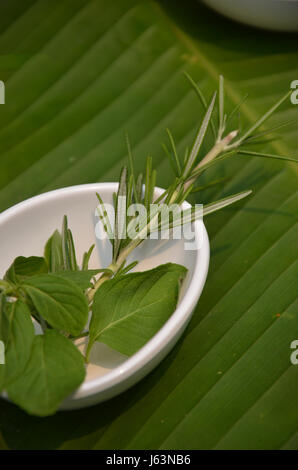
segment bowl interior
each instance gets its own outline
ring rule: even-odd
[[[106,183],[77,186],[50,192],[23,202],[0,215],[0,269],[2,276],[10,264],[18,256],[42,255],[45,243],[54,230],[61,227],[63,215],[67,214],[70,227],[73,233],[79,264],[84,253],[94,242],[96,246],[90,262],[90,268],[106,267],[110,263],[111,257],[111,247],[108,240],[98,240],[95,235],[95,229],[99,221],[95,211],[97,204],[96,192],[100,192],[105,203],[112,203],[113,192],[117,189],[116,183]],[[140,260],[135,270],[140,271],[150,269],[164,263],[173,262],[182,264],[188,268],[188,274],[183,286],[180,299],[185,295],[196,264],[197,251],[185,250],[184,239],[176,240],[146,240],[133,254],[129,260]],[[90,364],[88,365],[86,380],[76,395],[84,396],[93,381],[122,365],[128,358],[103,344],[97,343],[92,352]],[[78,346],[83,350],[86,345],[85,340],[78,340]]]

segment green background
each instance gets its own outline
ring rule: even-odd
[[[6,84],[6,104],[0,107],[0,211],[35,194],[63,186],[100,181],[115,181],[126,157],[124,132],[128,130],[133,144],[137,167],[141,170],[146,154],[152,154],[158,173],[158,186],[166,185],[172,177],[160,144],[164,139],[166,126],[171,129],[181,150],[189,144],[202,115],[202,109],[182,74],[185,69],[198,81],[209,100],[221,72],[227,80],[226,97],[230,109],[248,92],[250,97],[242,107],[242,126],[251,123],[289,89],[292,80],[298,79],[297,35],[265,32],[239,25],[221,17],[194,1],[105,0],[8,0],[0,3],[0,78]],[[158,368],[141,382],[119,397],[90,409],[62,413],[43,419],[28,416],[12,405],[0,400],[0,447],[22,449],[112,449],[189,449],[230,448],[261,449],[298,448],[298,367],[290,363],[290,343],[298,337],[297,262],[297,165],[288,163],[239,156],[225,162],[204,175],[203,182],[213,177],[226,178],[223,183],[196,195],[196,202],[207,202],[250,187],[255,191],[249,199],[208,218],[206,222],[211,242],[211,261],[208,280],[190,325],[180,342]],[[283,131],[283,139],[264,144],[262,150],[298,157],[298,132],[296,124]],[[288,101],[271,120],[272,124],[297,117],[298,109]]]

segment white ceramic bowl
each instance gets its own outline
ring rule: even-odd
[[[185,251],[184,240],[147,240],[136,250],[131,260],[136,259],[140,261],[136,269],[140,271],[150,269],[166,262],[174,262],[182,264],[188,268],[188,274],[183,286],[178,306],[172,316],[155,336],[140,350],[136,354],[129,358],[109,348],[103,344],[96,343],[91,355],[91,361],[87,368],[86,380],[77,391],[63,403],[61,409],[73,409],[92,405],[108,399],[126,390],[150,372],[165,356],[175,344],[187,325],[204,286],[209,264],[209,243],[207,233],[202,221],[197,221],[194,225],[197,240],[195,251]],[[117,189],[117,183],[100,183],[76,186],[60,189],[37,196],[20,203],[0,214],[0,273],[2,276],[16,256],[42,255],[45,242],[56,228],[60,228],[64,213],[68,215],[69,225],[72,230],[79,258],[95,242],[97,248],[91,260],[90,268],[108,266],[111,256],[111,249],[108,241],[96,240],[94,227],[97,222],[95,215],[95,209],[97,205],[96,192],[100,193],[105,203],[112,203],[112,195]],[[78,346],[82,349],[86,347],[85,340],[80,340]],[[157,189],[155,194],[160,194],[161,189]]]
[[[252,26],[272,30],[293,32],[298,31],[298,0],[201,0],[206,4],[218,12],[230,18]]]

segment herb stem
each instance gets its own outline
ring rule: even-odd
[[[9,294],[13,292],[13,289],[10,283],[4,280],[0,280],[0,290],[4,291],[6,293],[4,294]]]
[[[88,292],[87,296],[89,303],[90,304],[93,300],[94,296],[96,292],[103,283],[107,280],[109,280],[116,271],[113,270],[112,267],[115,266],[112,262],[108,267],[107,269],[111,270],[111,273],[107,272],[102,274],[99,279],[98,279],[94,285]]]

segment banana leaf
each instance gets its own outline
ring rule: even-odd
[[[137,171],[142,170],[145,157],[150,154],[158,171],[158,186],[165,186],[170,180],[168,162],[160,144],[166,140],[165,128],[170,128],[180,153],[191,141],[205,110],[182,73],[188,72],[209,100],[221,74],[226,78],[225,104],[231,111],[248,92],[249,98],[241,105],[241,123],[235,113],[235,128],[248,126],[290,88],[290,83],[298,77],[297,36],[255,30],[232,22],[219,16],[196,1],[162,0],[11,0],[0,4],[0,78],[5,84],[6,104],[0,107],[0,211],[31,196],[59,187],[92,182],[117,180],[121,166],[127,158],[125,132],[131,136]],[[211,168],[201,178],[204,187],[212,178],[223,182],[195,193],[193,202],[206,203],[250,187],[254,191],[252,197],[205,219],[211,243],[211,262],[208,280],[191,322],[182,339],[160,366],[138,384],[120,396],[90,409],[59,413],[52,417],[41,419],[30,417],[8,402],[0,401],[0,449],[298,449],[298,367],[290,362],[291,342],[298,338],[297,261],[298,209],[298,166],[292,163],[238,155]],[[283,138],[263,141],[260,151],[298,157],[298,129],[293,124],[282,131]],[[298,108],[288,100],[271,119],[270,127],[297,117]]]

